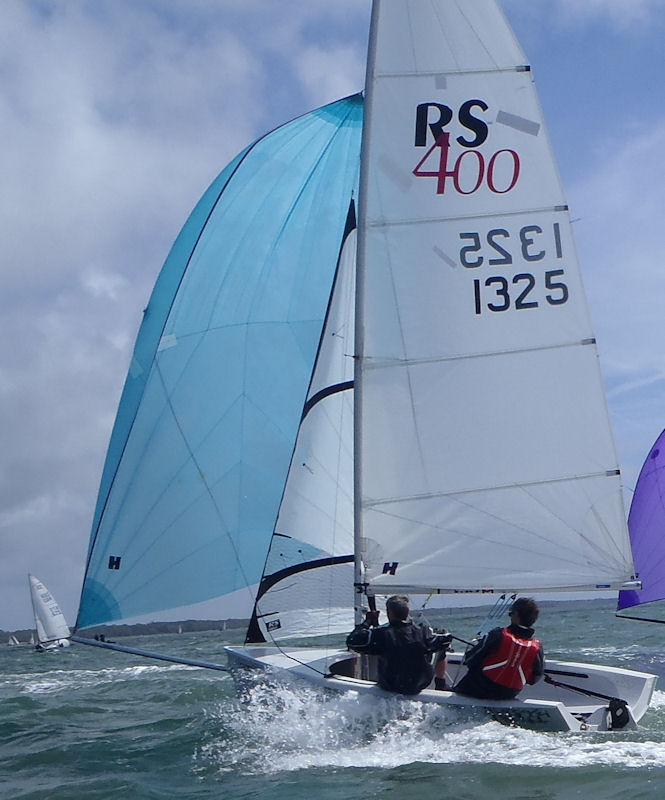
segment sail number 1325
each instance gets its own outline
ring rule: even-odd
[[[492,229],[482,236],[477,232],[459,232],[460,239],[463,243],[460,249],[460,263],[468,269],[476,269],[486,264],[492,268],[511,267],[513,272],[515,261],[530,265],[548,258],[555,261],[563,259],[563,255],[559,223],[553,223],[550,236],[538,225],[523,226],[515,236],[503,228]],[[479,315],[486,309],[492,312],[502,312],[513,308],[517,310],[537,308],[542,301],[551,306],[562,305],[568,301],[569,293],[562,268],[529,271],[525,269],[509,276],[494,274],[484,278],[475,278],[473,282],[475,314]]]

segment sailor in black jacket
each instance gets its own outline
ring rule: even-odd
[[[408,598],[401,596],[389,597],[385,605],[389,624],[378,627],[378,611],[368,611],[364,622],[357,626],[347,637],[347,646],[352,650],[359,653],[378,656],[378,685],[385,690],[411,695],[416,694],[429,685],[434,674],[431,655],[436,652],[445,653],[453,637],[449,634],[434,633],[430,627],[417,625],[410,619]],[[445,659],[441,659],[437,664],[436,688],[443,688],[445,667]]]

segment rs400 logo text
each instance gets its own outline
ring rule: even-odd
[[[417,177],[436,179],[436,194],[444,194],[449,186],[458,194],[471,195],[484,186],[496,194],[504,194],[512,190],[518,182],[520,171],[520,160],[517,151],[505,148],[484,155],[478,148],[488,139],[488,125],[479,114],[488,110],[488,105],[482,99],[471,99],[461,104],[457,112],[457,121],[466,130],[451,142],[451,133],[445,129],[455,116],[453,108],[433,101],[417,105],[415,127],[415,147],[428,148],[412,173]]]

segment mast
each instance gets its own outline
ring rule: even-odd
[[[356,625],[360,622],[363,616],[364,570],[364,553],[362,529],[362,518],[361,487],[362,483],[361,458],[362,377],[364,350],[364,322],[362,313],[364,294],[365,263],[367,216],[367,186],[368,182],[367,157],[371,130],[373,95],[373,81],[380,0],[373,0],[369,36],[365,83],[363,132],[361,143],[356,271],[355,316],[354,403],[354,453],[353,458],[354,482],[354,608]]]

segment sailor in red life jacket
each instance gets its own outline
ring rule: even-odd
[[[511,624],[506,628],[494,628],[465,654],[463,663],[468,667],[468,672],[452,690],[463,695],[486,699],[512,699],[522,690],[525,684],[534,684],[543,677],[544,669],[544,655],[540,641],[534,637],[533,625],[538,617],[539,609],[533,598],[517,598],[510,610]]]

